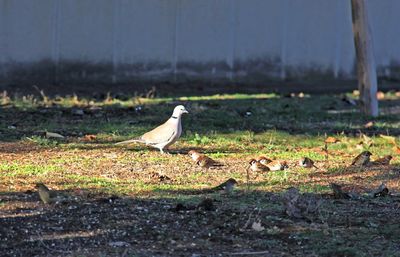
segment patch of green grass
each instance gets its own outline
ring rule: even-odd
[[[39,136],[34,135],[34,136],[24,138],[24,140],[35,143],[36,144],[39,146],[46,147],[54,147],[58,145],[59,143],[58,141],[51,139]]]
[[[203,145],[207,144],[211,142],[211,139],[209,137],[205,136],[201,136],[197,133],[196,132],[193,136],[193,138],[189,139],[189,141],[188,142],[195,145]]]
[[[12,164],[2,163],[4,164],[0,164],[0,176],[16,177],[21,176],[35,176],[42,177],[50,173],[53,173],[58,171],[60,169],[55,166],[51,165],[40,165],[26,164],[10,163]]]
[[[313,159],[319,168],[325,160],[323,149],[326,136],[334,136],[342,141],[329,145],[329,161],[335,160],[341,164],[328,166],[328,174],[342,174],[344,164],[350,162],[351,158],[363,150],[356,145],[363,140],[362,134],[368,134],[374,144],[363,147],[373,152],[375,157],[393,153],[392,145],[377,135],[382,134],[400,134],[400,118],[387,114],[375,119],[373,128],[369,129],[364,128],[364,124],[372,119],[358,113],[353,106],[349,106],[342,102],[339,96],[325,95],[287,98],[276,94],[230,94],[205,96],[173,97],[146,99],[126,96],[125,100],[115,99],[109,96],[102,100],[87,99],[76,96],[50,98],[44,96],[37,98],[32,96],[2,99],[13,108],[1,110],[4,117],[0,120],[0,139],[7,141],[22,138],[46,148],[57,148],[64,151],[107,149],[114,152],[125,148],[113,146],[114,142],[138,136],[163,122],[169,117],[174,106],[181,103],[186,105],[190,113],[182,118],[183,133],[179,142],[172,146],[173,150],[196,148],[214,158],[224,160],[244,159],[242,167],[247,164],[248,159],[262,154],[275,159],[286,160],[292,163],[305,156]],[[288,187],[308,178],[310,171],[293,166],[287,171],[272,172],[262,177],[265,181],[254,189],[275,190]],[[145,164],[150,166],[157,164],[169,166],[176,163],[175,169],[179,169],[180,161],[171,161],[171,156],[161,156],[147,146],[133,144],[127,147],[127,153],[139,152],[147,156],[143,158],[138,156],[119,158],[117,163],[126,165]],[[102,163],[109,162],[109,157],[84,158],[85,156],[50,159],[49,164],[61,167],[74,162],[86,170],[96,167],[101,167]],[[38,130],[57,131],[67,137],[62,142],[33,135]],[[195,171],[186,176],[176,180],[193,184],[202,179]],[[228,175],[243,180],[244,168],[239,168],[235,171],[230,171]],[[95,134],[97,139],[89,142],[80,139],[86,134]],[[107,179],[89,182],[111,186]],[[72,111],[77,108],[84,110],[84,115],[74,115]],[[141,190],[147,186],[135,182],[129,187],[137,187]],[[305,191],[321,191],[325,188],[305,188]],[[8,125],[17,123],[16,129],[7,129]],[[381,106],[385,108],[387,103],[383,102]],[[83,184],[89,181],[81,180]]]
[[[304,185],[300,185],[299,188],[301,192],[314,193],[326,193],[331,192],[331,189],[329,185],[310,184],[309,184],[302,184]]]

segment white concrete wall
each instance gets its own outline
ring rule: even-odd
[[[319,73],[324,76],[348,78],[354,76],[354,64],[355,56],[352,36],[350,0],[122,0],[0,0],[0,81],[12,82],[19,68],[28,76],[33,68],[38,71],[38,65],[42,64],[42,74],[58,73],[54,78],[63,80],[70,77],[90,79],[109,79],[114,82],[125,81],[135,78],[176,78],[180,76],[235,79],[241,78],[258,80],[308,76],[308,72]],[[400,66],[400,0],[368,0],[376,60],[381,74],[390,76],[393,68]]]

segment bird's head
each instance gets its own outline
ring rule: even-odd
[[[257,162],[258,160],[261,164],[265,165],[271,162],[272,162],[272,160],[264,156],[260,156],[259,158],[258,156]]]
[[[255,159],[250,159],[249,164],[252,165],[258,161]]]
[[[42,183],[36,183],[35,186],[36,189],[46,189],[47,187]]]
[[[190,150],[188,153],[188,154],[192,159],[196,161],[200,156],[200,153],[194,150]]]
[[[385,158],[389,160],[389,161],[393,159],[393,156],[389,155],[385,156]]]
[[[181,115],[185,113],[189,113],[183,105],[179,105],[175,107],[172,115],[174,117],[181,117]]]
[[[364,151],[364,153],[363,151],[361,155],[366,157],[370,157],[372,154],[372,153],[368,151]]]
[[[232,185],[235,185],[239,183],[235,180],[236,179],[231,178],[226,181],[226,182]]]

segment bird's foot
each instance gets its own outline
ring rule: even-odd
[[[166,149],[165,151],[162,149],[160,149],[160,152],[163,154],[171,155],[170,154]]]

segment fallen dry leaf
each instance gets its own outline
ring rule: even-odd
[[[394,145],[398,145],[396,143],[396,139],[395,137],[381,134],[379,136],[384,139],[388,141],[390,143]]]
[[[381,92],[383,91],[378,91],[377,94],[377,99],[380,100],[384,99],[385,97],[385,93]]]
[[[364,128],[369,128],[374,126],[374,122],[371,121],[367,123],[364,125]]]
[[[400,147],[398,146],[394,146],[393,149],[394,152],[398,154],[400,154]]]
[[[92,141],[96,139],[98,137],[95,135],[87,134],[89,135],[85,135],[83,139],[86,141]]]
[[[64,138],[64,136],[60,134],[52,132],[45,132],[45,137],[48,138]]]
[[[255,221],[254,223],[253,221],[252,228],[252,229],[258,232],[265,230],[265,227],[262,226],[260,221]]]
[[[363,142],[359,142],[356,146],[356,149],[359,150],[364,150],[364,147]]]
[[[340,140],[334,137],[330,137],[332,136],[328,137],[325,139],[325,143],[335,143],[340,142]]]
[[[362,134],[363,139],[362,144],[366,146],[367,146],[367,148],[371,147],[373,144],[373,140],[372,138],[367,136],[368,135]]]

